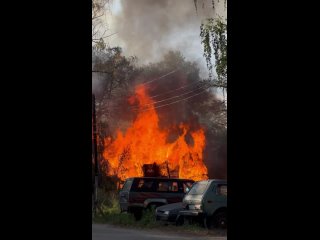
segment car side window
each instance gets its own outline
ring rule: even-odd
[[[177,192],[179,191],[178,182],[176,181],[159,181],[157,185],[157,191],[162,192]]]
[[[178,182],[171,182],[171,186],[169,186],[169,191],[172,192],[178,192]]]
[[[153,182],[152,180],[140,179],[139,179],[136,186],[136,191],[145,192],[151,192],[153,189]]]
[[[227,196],[227,185],[218,185],[217,188],[217,194],[220,195]]]
[[[169,185],[168,181],[159,181],[157,187],[157,191],[161,192],[165,192],[169,191]]]

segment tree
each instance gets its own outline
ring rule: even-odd
[[[215,19],[211,18],[206,20],[206,23],[202,23],[200,27],[201,32],[200,33],[201,41],[204,47],[204,54],[210,74],[210,79],[212,76],[212,69],[213,67],[211,59],[212,59],[212,51],[215,58],[215,70],[217,74],[217,79],[216,84],[223,88],[227,89],[227,25],[220,19]]]
[[[117,107],[117,103],[126,100],[123,96],[128,95],[130,81],[132,80],[137,71],[135,65],[136,57],[123,57],[121,48],[117,47],[114,48],[110,48],[95,50],[93,50],[93,66],[92,71],[93,77],[99,80],[100,84],[98,90],[95,90],[96,102],[97,127],[99,135],[98,138],[98,145],[99,149],[102,149],[104,145],[104,140],[110,133],[110,121],[117,118],[118,111]]]
[[[213,67],[217,75],[217,79],[213,79],[215,87],[222,88],[223,93],[227,91],[227,19],[223,19],[217,15],[204,20],[200,27],[200,34],[201,40],[204,50],[204,54],[209,72],[209,79],[211,79],[213,74]],[[214,178],[227,178],[227,105],[225,104],[221,105],[211,104],[212,111],[202,111],[202,119],[209,120],[208,127],[208,143],[206,144],[213,146],[212,148],[206,148],[206,155],[210,157],[214,162],[208,165],[208,170]],[[197,11],[198,0],[194,0],[196,11]],[[214,10],[216,1],[212,0],[212,7]],[[224,7],[226,10],[226,0],[224,0]],[[214,57],[215,65],[213,66],[212,61]],[[204,9],[204,4],[201,5]],[[203,108],[207,110],[207,107]],[[216,108],[221,110],[214,109]],[[199,110],[201,110],[200,106]]]
[[[107,9],[110,3],[110,0],[92,0],[92,43],[94,48],[99,49],[104,49],[106,46],[104,39],[114,34],[114,33],[108,35],[106,34],[108,30],[107,25],[107,24],[103,22],[103,18],[106,14]]]
[[[102,160],[103,156],[102,155],[106,139],[110,134],[110,121],[117,118],[112,116],[113,110],[112,106],[117,102],[117,99],[122,99],[121,96],[127,94],[129,83],[136,71],[135,65],[136,57],[126,57],[122,55],[122,51],[120,47],[110,48],[100,47],[102,48],[93,48],[92,55],[92,77],[100,81],[99,90],[95,89],[96,105],[97,132],[98,158],[100,161],[102,172],[102,181],[104,186],[110,187],[110,183],[118,181],[116,179],[112,179],[106,176],[106,166]]]
[[[97,115],[99,119],[109,117],[107,116],[110,112],[109,103],[115,98],[119,98],[127,93],[129,89],[129,82],[137,72],[137,68],[135,67],[136,57],[126,57],[122,55],[122,49],[119,47],[115,47],[113,48],[108,48],[96,50],[93,51],[93,67],[92,71],[94,77],[99,77],[101,82],[100,87],[100,91],[96,94],[97,104]]]
[[[204,48],[204,56],[206,60],[209,73],[209,77],[211,80],[213,73],[213,67],[214,67],[217,77],[215,80],[215,85],[227,91],[227,26],[226,19],[222,19],[219,15],[216,15],[211,18],[205,19],[200,28],[200,32],[201,42]],[[196,11],[197,11],[198,0],[194,0]],[[212,4],[212,8],[215,9],[215,0],[211,2]],[[212,61],[214,56],[215,61],[215,65],[213,66]],[[226,0],[224,2],[224,6],[226,9]],[[204,4],[202,6],[204,9]]]

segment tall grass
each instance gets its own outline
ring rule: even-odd
[[[160,224],[155,220],[154,209],[150,210],[144,210],[143,215],[141,220],[137,221],[135,220],[133,215],[129,213],[121,213],[119,204],[118,191],[110,191],[106,192],[102,190],[99,190],[98,195],[98,200],[102,213],[98,211],[97,212],[93,219],[93,222],[100,223],[107,223],[126,226],[145,227],[151,228],[160,226]]]

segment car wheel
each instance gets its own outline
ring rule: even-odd
[[[219,228],[227,228],[227,212],[220,212],[216,214],[214,218],[214,225]]]

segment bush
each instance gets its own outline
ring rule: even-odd
[[[126,226],[129,225],[139,227],[154,227],[159,225],[155,219],[154,213],[154,209],[143,210],[143,215],[140,221],[135,221],[133,214],[125,213],[121,213],[119,204],[118,191],[109,191],[107,192],[99,188],[98,195],[98,203],[102,212],[98,211],[97,212],[93,219],[93,222],[100,223],[107,223]]]

